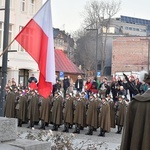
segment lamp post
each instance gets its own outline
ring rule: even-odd
[[[0,116],[3,116],[4,110],[5,93],[6,80],[7,74],[7,63],[8,57],[8,53],[7,51],[3,54],[2,63],[2,78],[1,89],[0,93],[1,91],[0,95],[1,93],[0,100]],[[5,11],[4,15],[5,13],[4,20],[4,30],[3,45],[3,50],[8,46],[8,42],[9,28],[9,21],[10,5],[10,0],[5,0]]]
[[[97,70],[98,72],[97,67],[98,63],[97,59],[98,49],[98,29],[85,29],[88,31],[89,30],[96,31],[96,53],[95,57],[96,61],[96,70],[95,68],[96,72],[95,74],[97,77]]]

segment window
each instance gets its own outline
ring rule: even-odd
[[[24,51],[23,47],[19,44],[19,48],[18,46],[19,51],[24,52]],[[20,32],[23,28],[23,26],[19,26],[19,30]]]
[[[2,25],[3,25],[0,21],[0,48],[2,51],[2,47],[3,37],[2,38],[3,35],[3,30]]]
[[[25,0],[21,0],[21,11],[25,11]]]
[[[34,14],[34,12],[35,0],[30,0],[30,13],[33,14]]]
[[[129,30],[132,30],[132,27],[129,27]]]
[[[9,34],[8,45],[12,40],[12,25],[9,25]],[[11,49],[11,44],[9,48]]]
[[[128,27],[125,27],[126,30],[128,30]]]

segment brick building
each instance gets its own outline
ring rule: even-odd
[[[146,70],[147,72],[148,68],[148,53],[150,38],[148,40],[148,37],[119,37],[115,39],[114,39],[113,43],[112,52],[112,68],[111,73],[112,75],[118,72],[128,72]]]

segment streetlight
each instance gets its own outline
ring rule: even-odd
[[[95,73],[97,77],[97,67],[98,63],[97,60],[98,48],[98,29],[86,29],[87,31],[90,30],[96,31],[96,57],[95,55],[96,61],[96,73]]]

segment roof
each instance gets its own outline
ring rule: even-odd
[[[62,71],[66,73],[81,74],[83,74],[83,71],[82,71],[70,60],[69,59],[62,50],[55,50],[55,61],[56,71]]]

